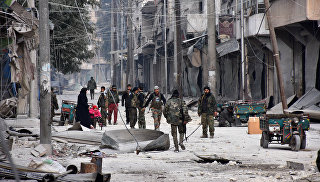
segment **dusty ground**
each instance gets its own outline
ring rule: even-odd
[[[170,150],[161,152],[141,152],[138,156],[134,153],[125,153],[113,155],[103,159],[103,172],[112,174],[112,181],[202,181],[300,181],[305,178],[311,181],[320,181],[320,175],[315,166],[316,155],[320,147],[320,123],[312,123],[310,131],[307,132],[307,148],[298,152],[291,151],[288,145],[283,146],[274,144],[267,149],[261,148],[259,144],[261,135],[248,135],[246,127],[237,127],[222,128],[216,127],[215,135],[215,139],[201,139],[202,130],[201,127],[185,142],[186,150],[175,154],[172,147]],[[17,164],[28,165],[31,160],[35,158],[29,154],[32,146],[29,142],[17,141],[12,152],[13,157]],[[74,164],[80,167],[80,162],[90,162],[90,157],[81,157],[73,154],[65,157],[50,156],[65,166]],[[195,155],[208,156],[218,156],[230,160],[228,164],[223,164],[215,162],[211,163],[201,163],[199,158]],[[189,111],[193,121],[187,125],[187,134],[189,134],[197,128],[200,120],[195,111]],[[303,163],[305,168],[304,170],[295,170],[287,168],[287,161]],[[118,116],[118,125],[106,126],[103,130],[125,129],[120,116]],[[85,150],[96,149],[94,146],[77,145],[68,144],[67,147],[81,149]],[[146,114],[147,128],[153,130],[153,121],[151,117],[151,113],[147,110]],[[160,130],[166,133],[170,133],[170,127],[162,117]],[[62,99],[71,100],[76,100],[76,95],[62,95],[58,97],[60,107]],[[38,120],[29,120],[22,124],[33,127],[35,123],[39,124]],[[62,131],[66,129],[66,126],[54,126],[54,130]],[[124,108],[120,107],[120,112],[125,121]],[[12,124],[19,125],[19,121],[7,121]],[[96,103],[98,96],[91,102]],[[32,130],[38,131],[37,127]]]

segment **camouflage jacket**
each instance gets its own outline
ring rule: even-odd
[[[164,116],[166,119],[168,124],[178,125],[182,124],[182,121],[187,121],[187,122],[191,121],[191,118],[188,113],[188,109],[186,105],[185,101],[184,101],[177,97],[171,97],[167,102],[165,105],[164,112],[163,111]]]
[[[138,95],[140,93],[135,94],[135,93],[132,94],[131,103],[131,107],[136,108],[140,107],[139,106],[139,104]]]
[[[214,111],[215,113],[217,110],[217,104],[214,96],[210,93],[207,95],[203,94],[199,100],[198,103],[198,114],[200,115],[204,113],[206,113],[210,115],[214,115]]]
[[[120,99],[119,100],[119,95],[117,91],[111,91],[111,90],[107,92],[107,97],[109,105],[111,104],[118,103],[119,103]]]

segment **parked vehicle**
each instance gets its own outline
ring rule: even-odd
[[[234,111],[235,123],[247,123],[249,119],[249,117],[259,117],[266,113],[266,104],[263,102],[243,102],[239,103],[236,103],[234,106]]]
[[[75,101],[72,101],[62,100],[61,113],[61,115],[60,120],[62,125],[66,123],[64,122],[68,120],[69,123],[72,123],[74,121],[75,117],[75,113],[76,105],[77,105]]]
[[[262,130],[262,134],[260,142],[260,146],[267,149],[269,144],[280,144],[282,145],[289,144],[289,145],[293,151],[297,151],[301,149],[305,149],[306,145],[306,134],[305,132],[309,130],[310,126],[310,121],[308,117],[300,114],[301,115],[293,114],[288,115],[267,115],[264,117],[260,117],[260,129]]]

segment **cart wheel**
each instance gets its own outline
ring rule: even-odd
[[[298,151],[300,148],[301,144],[301,140],[299,135],[293,135],[290,142],[291,150],[294,151]]]
[[[260,146],[264,148],[268,148],[269,141],[269,137],[266,131],[263,131],[260,142]]]
[[[306,135],[304,131],[303,132],[301,136],[301,142],[300,149],[305,149],[306,147]]]
[[[60,119],[60,121],[65,121],[65,119],[64,114],[61,114]]]

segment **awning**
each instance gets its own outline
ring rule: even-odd
[[[219,57],[221,57],[230,53],[240,50],[238,41],[236,39],[232,39],[228,41],[220,44],[216,46],[216,49]]]

